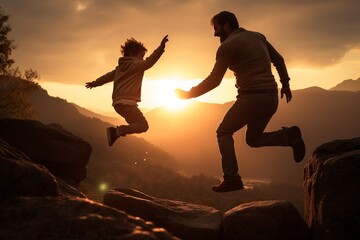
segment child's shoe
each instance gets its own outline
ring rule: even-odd
[[[116,128],[112,127],[110,127],[106,129],[107,133],[107,137],[109,146],[112,146],[117,139],[118,137],[116,130]]]

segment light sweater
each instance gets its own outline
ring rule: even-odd
[[[244,28],[240,28],[233,31],[229,36],[219,47],[217,51],[215,64],[209,76],[198,85],[194,87],[190,90],[191,97],[197,97],[217,87],[221,82],[225,73],[228,68],[233,71],[236,78],[236,85],[239,94],[248,93],[277,92],[277,85],[271,70],[271,63],[273,63],[277,70],[280,77],[280,81],[284,84],[288,84],[289,79],[286,67],[282,57],[266,39],[262,34],[246,30]]]
[[[135,57],[123,57],[119,58],[118,62],[118,66],[112,71],[105,74],[94,81],[96,86],[100,86],[106,83],[113,81],[113,92],[112,97],[113,101],[113,105],[123,102],[123,100],[132,100],[135,102],[141,102],[141,90],[144,73],[147,69],[152,67],[158,60],[164,52],[164,47],[159,46],[151,55],[144,60],[141,60]]]

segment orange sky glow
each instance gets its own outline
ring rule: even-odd
[[[148,49],[147,56],[158,46],[164,35],[169,35],[166,51],[155,66],[145,73],[142,101],[139,105],[143,108],[152,108],[162,105],[185,106],[174,99],[173,90],[178,87],[185,89],[189,89],[208,76],[213,66],[219,39],[214,37],[210,22],[212,16],[222,10],[235,12],[242,27],[263,33],[285,58],[291,80],[291,89],[300,89],[317,86],[328,89],[347,79],[356,79],[360,77],[360,19],[360,4],[358,0],[341,1],[331,0],[309,1],[237,1],[233,0],[219,1],[177,1],[173,0],[133,1],[104,1],[88,0],[66,1],[59,0],[49,1],[41,0],[22,3],[12,0],[3,0],[0,5],[9,16],[12,29],[10,36],[18,47],[13,53],[15,64],[22,70],[30,68],[37,70],[41,77],[39,84],[51,95],[60,97],[92,110],[107,112],[113,111],[111,105],[112,83],[90,90],[85,88],[85,82],[91,81],[114,68],[120,55],[120,46],[128,37],[133,37],[143,42]],[[220,103],[236,100],[235,82],[232,72],[228,69],[221,86],[195,100]],[[278,75],[274,69],[274,76],[278,81]]]

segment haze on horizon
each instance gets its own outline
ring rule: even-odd
[[[237,15],[240,25],[245,28],[263,33],[285,58],[291,80],[292,89],[298,89],[317,86],[327,89],[346,79],[356,79],[360,77],[360,18],[360,2],[356,0],[339,1],[335,0],[303,1],[237,1],[233,0],[219,1],[185,1],[167,0],[121,1],[109,0],[105,1],[87,0],[66,1],[58,0],[48,1],[42,0],[36,1],[2,0],[0,5],[10,17],[9,23],[13,27],[10,36],[18,47],[12,54],[16,65],[22,70],[30,68],[37,70],[41,76],[40,84],[52,95],[61,97],[91,109],[111,110],[111,84],[90,91],[84,88],[85,82],[93,80],[114,68],[120,55],[120,46],[128,37],[133,37],[143,42],[148,49],[148,54],[156,48],[165,34],[170,35],[166,51],[157,64],[145,74],[142,107],[152,107],[167,100],[166,93],[177,87],[189,88],[209,74],[212,68],[219,39],[214,37],[210,22],[212,16],[222,10],[232,11]],[[201,100],[213,102],[225,102],[235,98],[236,94],[232,72],[228,71],[223,82],[219,88],[205,95]],[[273,75],[278,79],[276,71]]]

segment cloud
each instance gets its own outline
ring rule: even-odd
[[[127,37],[134,37],[144,42],[149,51],[156,48],[164,34],[169,34],[170,41],[165,54],[153,70],[148,71],[147,77],[165,77],[170,74],[182,74],[188,78],[203,78],[210,72],[219,42],[214,36],[210,24],[211,17],[219,11],[228,10],[236,14],[241,25],[248,29],[264,33],[269,41],[282,53],[289,66],[325,67],[337,63],[351,49],[360,48],[360,16],[360,2],[356,0],[337,1],[333,0],[310,1],[280,0],[269,1],[265,0],[251,1],[226,0],[222,1],[209,0],[205,1],[195,0],[191,1],[163,0],[130,0],[126,1],[106,0],[78,0],[74,1],[54,0],[21,1],[17,0],[2,0],[1,4],[6,13],[10,15],[10,23],[13,27],[12,36],[18,46],[14,54],[15,62],[23,67],[37,69],[42,77],[52,81],[73,82],[82,82],[91,79],[115,66],[119,53],[120,45]]]
[[[260,20],[255,21],[268,35],[272,39],[280,46],[289,63],[322,67],[331,65],[336,63],[344,56],[346,52],[353,48],[360,48],[360,32],[356,30],[360,28],[360,18],[358,13],[360,12],[360,2],[355,0],[341,1],[332,0],[328,1],[324,0],[320,1],[281,1],[271,1],[271,5],[260,6],[260,12],[262,12],[264,17],[260,17]],[[254,4],[248,7],[250,13],[259,6]]]

